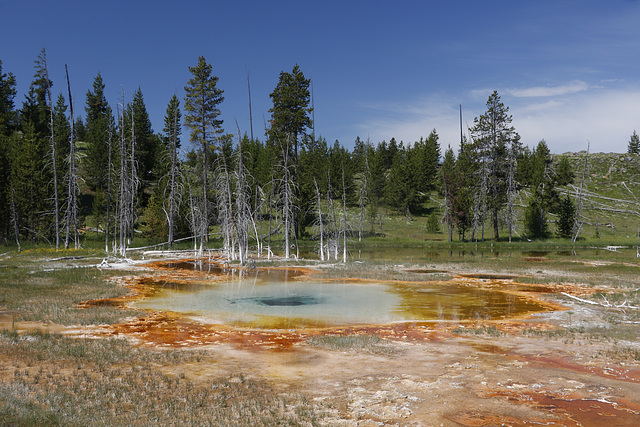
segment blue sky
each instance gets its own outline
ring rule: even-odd
[[[633,129],[640,131],[640,2],[627,0],[595,1],[373,1],[135,1],[66,1],[0,0],[0,56],[4,72],[13,72],[18,82],[17,106],[21,105],[33,75],[33,64],[41,48],[45,47],[55,93],[66,91],[63,66],[68,63],[76,111],[84,113],[86,94],[99,71],[106,84],[106,93],[114,112],[123,88],[127,103],[140,86],[155,130],[161,132],[166,105],[173,93],[182,98],[191,67],[201,54],[211,63],[225,97],[221,107],[225,130],[235,133],[237,121],[242,132],[249,131],[247,70],[250,78],[255,134],[264,139],[264,120],[268,120],[269,98],[281,71],[290,71],[296,63],[313,82],[315,106],[316,133],[350,148],[357,135],[374,143],[394,137],[408,144],[436,129],[442,146],[459,146],[459,104],[463,109],[465,127],[473,125],[473,118],[483,113],[488,95],[496,89],[513,116],[513,123],[526,145],[533,146],[544,137],[553,153],[584,150],[590,140],[592,152],[624,152]]]

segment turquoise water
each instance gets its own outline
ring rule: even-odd
[[[392,291],[391,287],[381,284],[329,283],[308,281],[266,281],[258,279],[249,279],[209,285],[186,291],[171,287],[160,290],[155,296],[135,303],[136,307],[145,309],[173,311],[203,318],[212,323],[233,324],[273,324],[275,318],[294,319],[296,323],[312,326],[324,327],[329,325],[348,324],[386,323],[406,320],[397,309],[402,304],[402,297]]]

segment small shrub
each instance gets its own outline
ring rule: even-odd
[[[439,233],[440,231],[440,219],[438,213],[434,211],[428,217],[426,227],[427,232],[432,234]]]

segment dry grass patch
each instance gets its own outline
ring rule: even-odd
[[[180,364],[199,361],[207,355],[202,351],[182,350],[164,351],[136,348],[123,339],[76,339],[54,334],[19,334],[5,331],[0,336],[0,364],[4,375],[0,379],[0,425],[46,426],[51,425],[214,425],[237,426],[270,425],[317,425],[323,415],[316,405],[309,402],[302,395],[277,393],[266,383],[246,379],[241,375],[232,375],[223,379],[189,380],[183,374],[169,375],[161,372],[161,368],[171,364],[179,369]]]

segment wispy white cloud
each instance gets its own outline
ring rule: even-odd
[[[564,85],[554,86],[542,86],[526,88],[512,89],[506,90],[510,95],[516,97],[546,97],[559,96],[581,92],[589,90],[589,85],[583,81],[575,81]]]
[[[554,153],[586,149],[587,141],[591,141],[591,150],[595,152],[625,152],[629,138],[634,129],[640,129],[640,88],[612,89],[573,94],[547,103],[528,103],[518,99],[511,109],[514,119],[514,124],[526,144],[533,145],[544,138]]]
[[[457,148],[459,139],[459,105],[454,105],[442,97],[436,97],[424,98],[404,103],[382,104],[369,105],[365,106],[372,113],[364,120],[358,126],[362,134],[370,136],[372,142],[376,143],[384,140],[389,141],[392,137],[399,141],[403,141],[405,145],[409,145],[423,137],[427,137],[432,130],[436,129],[440,137],[441,147],[445,148],[449,144]]]
[[[542,139],[546,140],[553,153],[584,150],[589,139],[592,152],[625,152],[629,138],[634,129],[640,131],[640,87],[623,86],[600,88],[584,83],[588,89],[571,91],[566,89],[570,84],[557,87],[554,97],[543,98],[539,96],[516,96],[505,90],[501,100],[509,107],[513,122],[525,145],[533,146]],[[400,104],[379,104],[368,110],[370,114],[360,123],[361,135],[370,135],[372,142],[378,142],[393,137],[406,143],[412,143],[435,128],[440,136],[440,143],[443,150],[448,144],[457,149],[460,137],[459,103],[463,103],[464,127],[473,126],[473,118],[485,112],[485,100],[492,91],[484,91],[480,99],[480,91],[475,91],[458,102],[459,97],[442,95],[436,97],[422,98]],[[575,88],[584,87],[576,83]]]

